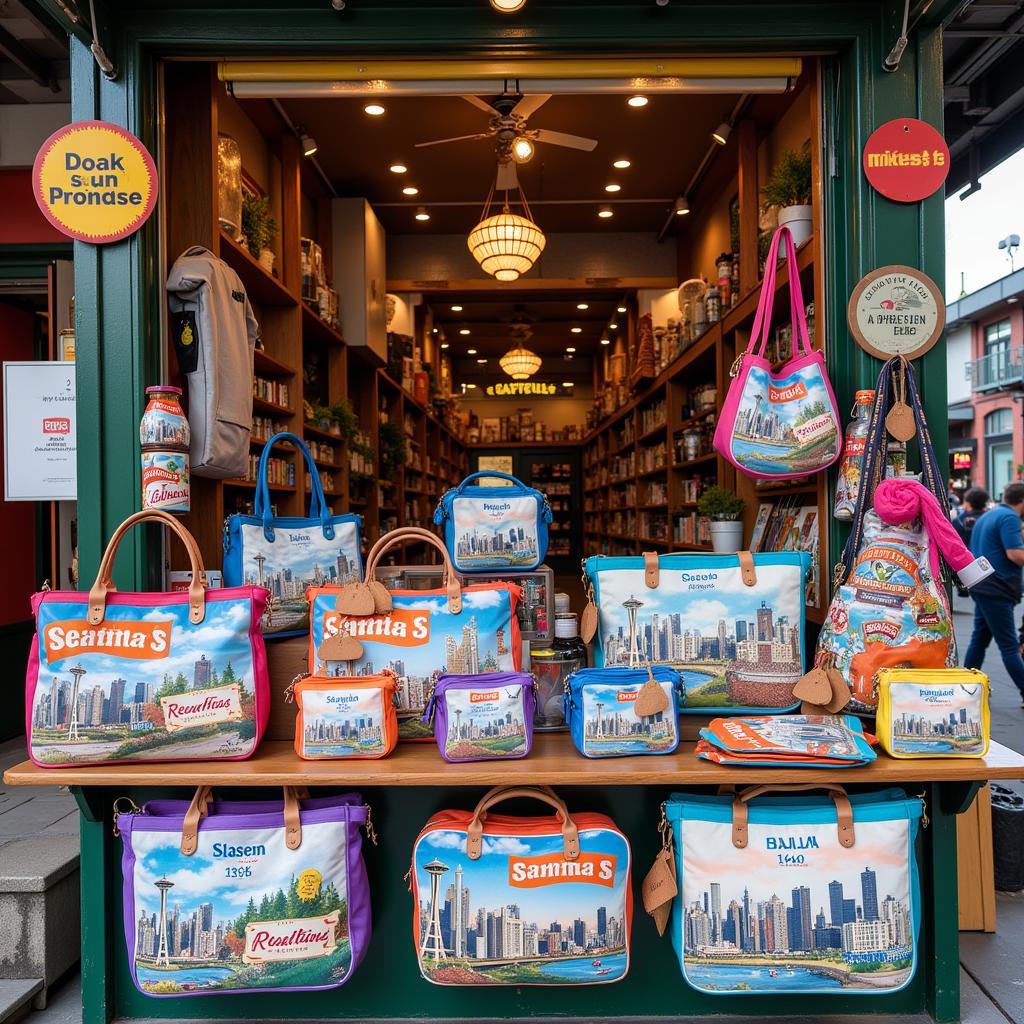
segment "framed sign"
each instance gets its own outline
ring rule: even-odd
[[[477,462],[477,471],[495,471],[511,475],[514,473],[513,456],[509,455],[479,455]],[[479,478],[475,483],[485,486],[512,486],[511,482],[499,477]]]
[[[909,117],[891,120],[878,127],[868,139],[863,152],[863,170],[869,182],[875,190],[893,201],[908,203],[920,201],[934,194],[944,184],[950,168],[949,150],[941,133],[928,123],[918,119]]]
[[[75,366],[74,362],[34,361],[15,361],[3,363],[5,501],[48,501],[77,500],[77,438]]]
[[[849,299],[847,315],[850,330],[858,344],[873,356],[883,360],[899,355],[914,359],[924,354],[936,343],[945,325],[945,304],[936,283],[920,270],[905,265],[889,265],[869,272],[856,285]]]

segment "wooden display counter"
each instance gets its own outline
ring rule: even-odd
[[[83,1023],[96,1024],[132,1019],[307,1020],[423,1019],[448,1021],[508,1017],[644,1020],[717,1015],[814,1016],[829,1014],[927,1014],[940,1023],[960,1020],[957,900],[957,815],[964,812],[987,779],[1024,778],[1024,756],[994,742],[985,760],[894,760],[883,756],[864,768],[821,770],[723,767],[695,759],[690,742],[670,756],[588,760],[577,754],[566,734],[539,735],[529,759],[497,763],[447,764],[432,743],[404,744],[382,761],[300,761],[289,742],[269,739],[249,761],[110,766],[44,770],[24,761],[3,776],[8,785],[70,785],[81,809]],[[837,780],[852,788],[901,786],[924,799],[928,824],[920,830],[917,847],[921,884],[921,928],[918,966],[911,984],[889,995],[706,995],[685,985],[668,936],[660,939],[639,901],[639,883],[658,848],[659,805],[673,790],[685,787]],[[159,1000],[137,993],[131,982],[124,945],[119,844],[110,827],[115,799],[128,796],[140,805],[155,795],[187,795],[199,783],[265,789],[290,784],[358,789],[371,805],[381,844],[365,848],[374,906],[374,933],[367,956],[348,985],[338,991]],[[419,977],[411,933],[411,899],[404,880],[415,835],[433,813],[449,807],[472,808],[484,787],[520,782],[556,784],[571,809],[608,812],[630,838],[634,856],[634,913],[629,976],[610,987],[439,988]]]

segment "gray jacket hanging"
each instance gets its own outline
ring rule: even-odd
[[[173,264],[167,282],[168,301],[172,319],[172,331],[179,364],[188,381],[188,418],[191,431],[191,470],[195,475],[216,478],[241,477],[247,473],[252,419],[252,391],[253,355],[259,328],[242,283],[235,271],[206,248],[198,246],[186,250]]]

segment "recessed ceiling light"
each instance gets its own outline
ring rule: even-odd
[[[605,186],[605,191],[609,193],[618,193],[621,189],[621,185],[616,183],[610,183]]]
[[[435,334],[437,334],[439,329],[435,327],[435,328],[432,329],[432,333]]]
[[[415,196],[419,194],[419,189],[415,186],[407,186],[402,188],[402,193],[407,196]]]
[[[582,333],[582,328],[578,326],[571,327],[571,333],[578,334]]]
[[[615,330],[619,327],[618,323],[613,322],[608,325],[610,330]]]
[[[485,364],[488,362],[487,358],[478,358],[477,361],[478,364]]]
[[[616,311],[620,314],[624,314],[627,312],[627,308],[624,306],[618,306]]]
[[[581,311],[585,311],[585,310],[589,309],[589,304],[585,302],[581,302],[577,304],[576,308]]]
[[[449,343],[445,342],[442,342],[440,346],[441,350],[445,350],[449,348]]]
[[[610,345],[610,339],[606,338],[602,338],[600,341],[600,345],[606,346]]]
[[[364,106],[364,112],[368,115],[376,117],[384,115],[387,109],[382,105],[378,103],[369,103]]]
[[[571,354],[576,352],[576,348],[574,347],[567,347],[566,350],[567,353]]]
[[[600,208],[598,212],[598,216],[603,219],[609,219],[614,216],[614,212],[609,206],[605,206]]]
[[[618,159],[613,162],[613,167],[617,169],[628,169],[631,165],[631,161],[627,159]]]
[[[452,312],[460,312],[463,310],[463,306],[459,304],[453,304],[450,308]]]
[[[570,388],[574,387],[574,382],[570,381],[566,381],[562,383],[562,387]]]
[[[646,96],[639,94],[628,97],[627,103],[630,107],[639,108],[646,106],[650,100]]]
[[[466,328],[463,328],[459,330],[460,335],[467,336],[471,333],[470,329]]]
[[[390,165],[389,170],[395,174],[405,174],[408,170],[408,166],[400,162],[397,162]]]
[[[421,222],[430,221],[430,214],[425,208],[419,207],[414,215],[416,220]]]
[[[491,7],[502,13],[513,13],[523,8],[526,4],[526,0],[490,0]]]
[[[474,348],[469,348],[471,349],[467,349],[467,354],[472,356],[477,354],[477,350]]]
[[[468,383],[463,386],[468,389],[476,389],[477,385],[472,383]]]

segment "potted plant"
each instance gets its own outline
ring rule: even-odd
[[[277,225],[270,213],[270,198],[265,196],[259,197],[246,192],[242,202],[242,226],[247,248],[252,255],[256,257],[267,273],[273,273],[275,255],[269,247],[272,240],[277,231]]]
[[[338,428],[339,436],[346,442],[350,442],[359,434],[360,426],[358,417],[350,401],[346,397],[330,407],[330,414]]]
[[[743,535],[743,524],[740,518],[745,504],[743,500],[720,486],[714,485],[705,490],[698,500],[698,512],[711,520],[710,528],[713,550],[717,552],[734,552],[742,549]]]
[[[380,424],[378,434],[379,442],[380,476],[391,481],[406,461],[408,453],[408,443],[403,427],[398,422],[389,420]]]
[[[812,163],[809,148],[805,147],[802,151],[786,150],[779,159],[762,191],[767,205],[779,207],[778,226],[788,225],[792,235],[794,244],[798,246],[812,234]]]

